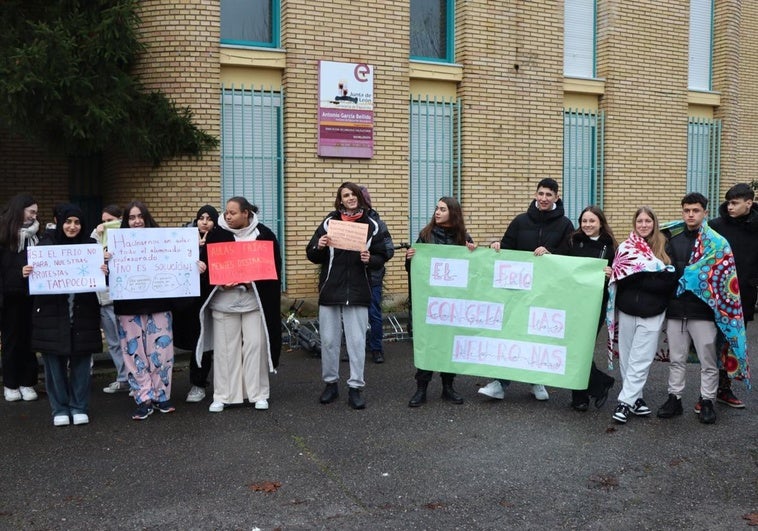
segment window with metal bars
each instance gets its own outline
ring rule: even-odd
[[[603,206],[603,169],[604,115],[602,111],[589,111],[573,109],[566,109],[564,113],[563,160],[563,189],[561,193],[566,216],[575,224],[581,211],[589,205]]]
[[[430,99],[427,95],[426,99],[416,98],[410,100],[410,193],[409,240],[414,242],[420,231],[431,220],[438,198],[445,196],[453,196],[459,199],[460,189],[459,153],[460,139],[460,100]]]

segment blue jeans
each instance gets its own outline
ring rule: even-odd
[[[91,377],[90,369],[91,355],[60,356],[51,354],[42,354],[45,370],[45,385],[53,415],[69,415],[82,413],[87,414],[89,406]]]
[[[381,311],[382,289],[382,284],[370,287],[372,295],[370,305],[368,309],[368,317],[370,329],[369,338],[369,350],[376,351],[383,353],[383,348],[382,344],[383,338],[382,309]]]
[[[116,381],[127,383],[127,376],[117,328],[117,320],[114,312],[114,308],[113,304],[109,304],[100,306],[101,324],[108,347],[109,354],[115,366],[117,372]]]

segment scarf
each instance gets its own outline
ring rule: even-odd
[[[618,321],[615,306],[615,300],[617,288],[616,282],[633,274],[644,272],[658,272],[673,266],[667,266],[655,256],[647,242],[633,231],[627,240],[621,243],[617,249],[612,268],[612,273],[609,280],[608,291],[609,296],[606,311],[606,323],[608,330],[608,368],[613,371],[613,358],[617,353],[614,345],[618,328]]]
[[[260,233],[258,229],[258,217],[253,211],[250,223],[247,227],[243,227],[240,229],[233,229],[226,224],[226,220],[222,217],[218,218],[218,226],[234,234],[234,239],[238,241],[248,241],[257,240]]]
[[[357,209],[352,215],[343,210],[340,210],[341,221],[346,221],[353,222],[359,220],[363,215],[363,209]]]
[[[750,388],[749,369],[747,355],[747,343],[734,256],[727,240],[704,223],[699,230],[689,263],[685,268],[677,290],[677,296],[688,290],[710,306],[714,313],[714,322],[723,336],[720,352],[720,363],[726,371],[729,378],[744,380],[747,387]]]
[[[37,234],[39,229],[39,223],[36,219],[29,227],[23,227],[19,229],[19,236],[17,252],[22,252],[29,246],[34,246],[39,242]]]
[[[230,228],[223,217],[218,217],[218,225],[222,228],[232,233],[237,241],[249,241],[256,240],[260,232],[257,227],[258,223],[258,219],[256,214],[252,212],[252,216],[249,220],[249,224],[248,226],[237,229]]]

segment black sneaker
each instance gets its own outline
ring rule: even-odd
[[[631,413],[628,405],[623,403],[619,403],[614,412],[612,416],[613,420],[619,423],[626,423]]]
[[[165,414],[166,413],[170,413],[175,411],[175,407],[171,404],[172,403],[168,400],[160,402],[156,402],[153,407],[160,412]]]
[[[644,416],[651,415],[652,411],[647,405],[645,401],[640,397],[630,409],[632,413],[637,416]]]
[[[139,404],[136,410],[132,415],[132,420],[144,420],[148,418],[153,412],[153,405],[149,402],[144,402],[146,403]]]
[[[716,422],[716,416],[712,400],[705,399],[701,401],[701,410],[699,418],[699,422],[706,424],[712,424]]]
[[[682,415],[683,411],[682,403],[680,398],[678,398],[673,394],[669,394],[666,403],[659,408],[656,415],[660,418],[671,418],[677,415]]]

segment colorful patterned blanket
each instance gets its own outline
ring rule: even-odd
[[[746,336],[734,257],[727,240],[704,223],[699,232],[688,265],[679,281],[677,296],[689,290],[710,306],[714,312],[715,322],[723,338],[723,347],[720,354],[720,362],[730,378],[744,380],[747,387],[750,388],[749,371]]]
[[[613,359],[618,356],[617,345],[617,335],[618,323],[615,302],[617,287],[616,282],[635,273],[661,271],[667,268],[666,264],[656,257],[646,241],[633,231],[627,240],[621,243],[618,248],[615,256],[608,288],[609,296],[606,311],[606,323],[608,330],[608,368],[613,371]]]

